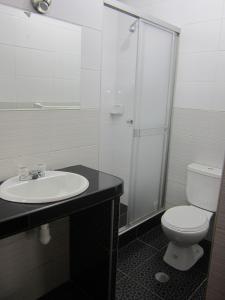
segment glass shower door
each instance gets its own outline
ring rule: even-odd
[[[131,186],[129,208],[129,221],[131,224],[145,218],[150,215],[159,210],[162,204],[167,153],[168,135],[169,127],[170,123],[172,86],[173,78],[172,74],[174,65],[174,33],[161,28],[141,20],[139,22],[139,37],[138,64],[136,88],[136,111],[134,135],[133,146],[133,160]]]
[[[121,198],[120,211],[120,227],[127,226],[127,212],[129,201],[130,181],[133,137],[133,128],[134,110],[135,94],[136,66],[138,42],[138,19],[134,17],[109,7],[105,6],[104,11],[103,42],[102,75],[101,92],[102,96],[101,105],[100,148],[99,164],[101,170],[115,175],[124,179],[124,193]]]

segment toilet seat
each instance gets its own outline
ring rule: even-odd
[[[178,207],[174,207],[167,210],[162,217],[162,224],[166,227],[172,230],[187,233],[195,233],[203,231],[207,229],[209,225],[209,221],[205,213],[199,209],[192,206],[176,206]]]

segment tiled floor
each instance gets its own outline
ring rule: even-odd
[[[208,243],[204,242],[203,241],[202,246],[205,250],[205,254],[191,270],[184,272],[178,271],[167,265],[163,260],[163,256],[165,252],[168,241],[161,229],[161,226],[157,226],[142,236],[120,249],[119,253],[118,262],[116,300],[153,300],[157,299],[170,300],[204,300],[207,281],[207,276],[209,257],[210,248]],[[168,282],[164,283],[160,283],[155,278],[155,274],[158,272],[165,272],[170,278]]]

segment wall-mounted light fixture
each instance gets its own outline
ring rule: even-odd
[[[31,0],[32,2],[33,7],[40,13],[44,14],[47,13],[51,4],[52,0]]]

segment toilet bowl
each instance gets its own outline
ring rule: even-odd
[[[208,231],[209,227],[209,221],[213,213],[208,212],[207,214],[202,210],[193,206],[180,206],[169,209],[162,217],[161,222],[163,231],[170,241],[163,259],[166,263],[179,270],[184,271],[189,269],[203,256],[204,252],[201,246],[197,245],[206,235]]]
[[[217,208],[221,175],[222,174],[222,170],[218,168],[214,168],[194,163],[187,166],[187,176],[186,191],[187,199],[190,205],[178,206],[168,209],[163,215],[161,219],[161,223],[163,231],[170,241],[168,245],[167,249],[163,258],[167,264],[181,271],[189,270],[204,254],[203,248],[198,244],[206,235],[209,229],[210,220]]]

